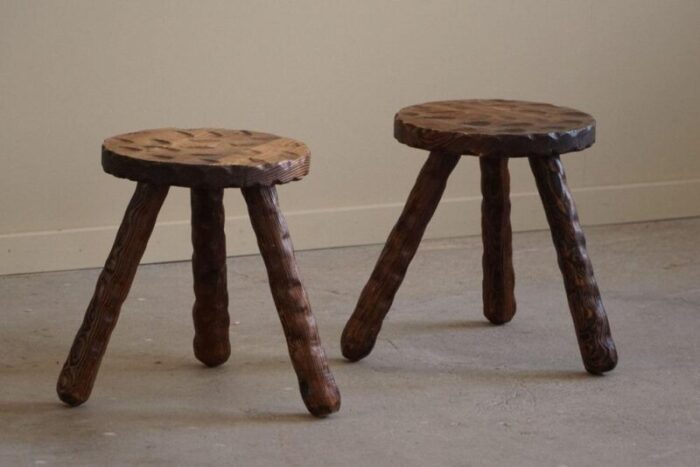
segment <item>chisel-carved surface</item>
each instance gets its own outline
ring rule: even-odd
[[[410,146],[431,151],[441,151],[455,154],[500,157],[546,156],[582,150],[592,145],[595,140],[595,120],[589,115],[574,109],[542,103],[494,99],[490,100],[463,100],[432,102],[411,106],[400,110],[395,117],[395,136],[397,140]]]
[[[310,151],[302,142],[272,134],[239,130],[213,129],[188,129],[164,128],[166,129],[147,130],[115,136],[104,141],[102,152],[102,163],[105,171],[115,176],[144,182],[190,187],[216,188],[282,184],[302,178],[309,172]]]

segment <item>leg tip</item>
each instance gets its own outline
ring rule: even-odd
[[[208,367],[216,367],[221,365],[229,359],[231,353],[230,344],[226,343],[225,345],[217,346],[216,347],[199,345],[195,342],[194,349],[195,358]]]
[[[364,358],[370,354],[375,344],[375,339],[358,341],[350,338],[345,338],[341,340],[341,352],[344,357],[351,362],[356,362]]]
[[[341,399],[339,391],[334,381],[321,383],[319,388],[312,390],[306,385],[300,382],[300,386],[303,400],[309,412],[314,416],[318,418],[324,418],[335,412],[339,411],[341,404]]]
[[[209,368],[213,368],[219,366],[223,364],[228,360],[229,356],[207,356],[206,357],[196,356],[197,360]]]
[[[485,316],[490,323],[498,326],[503,325],[508,323],[512,320],[513,316],[514,315],[508,316],[498,316],[485,314]]]
[[[601,375],[604,373],[611,371],[615,368],[617,364],[617,359],[604,362],[597,362],[594,364],[586,364],[584,365],[588,373],[595,375]]]
[[[331,405],[320,405],[313,407],[307,407],[309,411],[314,417],[319,418],[325,418],[334,413],[339,411],[340,407],[340,400],[336,403],[332,403]]]
[[[350,327],[350,323],[347,324],[341,338],[341,351],[343,356],[348,360],[352,362],[358,361],[369,355],[374,348],[379,330],[369,330],[358,332],[350,329],[357,329],[357,326]]]
[[[604,347],[604,352],[592,358],[588,358],[584,359],[584,366],[589,373],[595,375],[599,375],[612,370],[617,366],[618,358],[617,352],[614,344],[611,339]]]
[[[67,405],[71,407],[76,407],[84,403],[87,399],[87,397],[82,396],[69,392],[59,389],[57,392],[59,399]]]
[[[371,351],[374,345],[366,346],[357,345],[354,343],[349,342],[346,340],[341,341],[341,350],[342,354],[345,358],[351,362],[356,362],[362,359],[367,356]]]
[[[511,321],[515,315],[516,309],[515,302],[510,303],[512,304],[507,304],[501,307],[492,307],[485,305],[483,314],[487,318],[489,322],[495,325],[502,325],[507,323]]]
[[[76,379],[72,378],[69,373],[64,370],[60,375],[56,387],[57,394],[60,400],[69,406],[74,407],[78,406],[87,401],[91,393],[92,385],[89,381],[83,381],[83,384],[76,384]]]

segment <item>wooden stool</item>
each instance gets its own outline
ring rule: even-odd
[[[138,182],[89,306],[58,381],[57,390],[59,398],[74,407],[88,400],[109,339],[154,226],[157,216],[171,184],[191,188],[194,293],[196,297],[193,310],[195,332],[194,351],[196,358],[209,367],[225,363],[230,354],[223,197],[223,188],[240,187],[246,202],[250,217],[267,270],[272,293],[285,334],[291,359],[297,375],[303,400],[310,412],[317,416],[325,416],[340,409],[340,395],[328,366],[305,290],[300,279],[286,222],[279,209],[275,185],[300,179],[308,173],[310,160],[309,149],[301,142],[264,133],[211,129],[182,130],[176,129],[159,129],[126,134],[107,139],[102,148],[102,166],[107,173]]]
[[[395,138],[410,146],[431,151],[398,221],[391,232],[374,270],[342,335],[342,350],[345,357],[353,361],[361,359],[370,353],[397,291],[443,193],[448,177],[462,155],[478,155],[481,169],[483,260],[483,292],[484,314],[494,325],[511,321],[515,311],[510,214],[508,157],[528,157],[551,231],[585,368],[591,373],[598,374],[614,369],[618,358],[586,248],[585,240],[559,155],[564,153],[582,150],[592,145],[595,139],[595,120],[589,115],[572,109],[537,103],[499,100],[464,100],[426,103],[401,109],[395,117]]]

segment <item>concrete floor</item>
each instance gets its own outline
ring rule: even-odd
[[[476,237],[424,242],[398,295],[373,354],[360,363],[348,364],[340,356],[338,336],[379,253],[379,245],[299,253],[298,258],[343,399],[341,412],[322,421],[305,414],[259,257],[230,258],[228,263],[233,357],[218,369],[205,369],[192,358],[190,308],[192,300],[189,262],[141,267],[104,361],[90,402],[76,409],[64,408],[54,394],[55,381],[100,271],[88,270],[0,277],[0,465],[258,465],[489,466],[698,465],[700,457],[700,218],[676,221],[587,228],[589,248],[620,354],[618,369],[601,378],[584,373],[548,231],[514,235],[518,312],[513,322],[503,327],[489,326],[481,316],[480,239]]]

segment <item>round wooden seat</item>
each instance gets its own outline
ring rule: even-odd
[[[186,129],[166,128],[123,134],[105,140],[102,149],[102,164],[105,171],[115,176],[152,184],[207,188],[246,187],[258,185],[268,186],[285,183],[302,178],[309,172],[310,152],[306,145],[299,141],[270,134],[243,130],[209,129]]]
[[[592,145],[595,140],[595,121],[592,116],[574,109],[541,103],[507,100],[456,100],[424,103],[401,109],[395,116],[395,138],[406,145],[426,150],[456,154],[492,157],[524,157],[557,155],[582,150]]]

